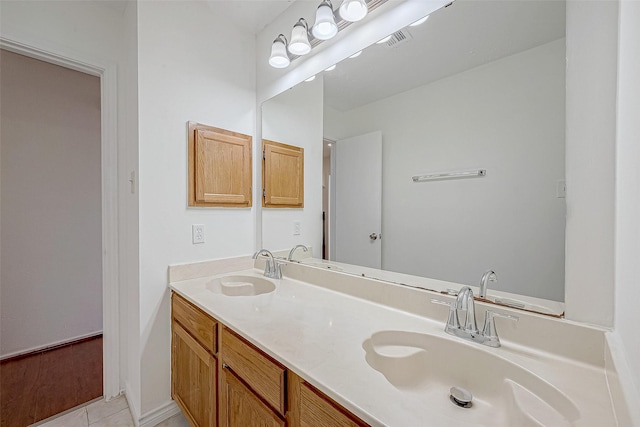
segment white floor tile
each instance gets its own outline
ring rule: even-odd
[[[89,425],[112,415],[118,413],[124,409],[128,409],[128,405],[125,397],[123,395],[108,401],[102,400],[91,404],[86,407],[88,415],[88,419]]]
[[[187,420],[182,413],[179,413],[164,421],[158,424],[156,427],[188,427],[190,426]]]
[[[107,417],[90,424],[90,427],[134,427],[135,425],[128,407],[118,412]]]
[[[86,408],[81,408],[74,411],[54,419],[45,423],[39,425],[39,427],[88,427],[88,420]]]

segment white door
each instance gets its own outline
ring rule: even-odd
[[[332,260],[345,263],[381,269],[381,212],[382,178],[382,135],[380,131],[337,141],[335,145],[335,197],[333,226],[335,233],[331,233],[333,238]]]

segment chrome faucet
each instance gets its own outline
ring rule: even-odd
[[[294,252],[299,248],[301,248],[305,251],[303,252],[308,252],[308,248],[305,245],[299,244],[290,250],[290,251],[287,258],[287,261],[292,261],[293,259]]]
[[[277,279],[281,279],[282,277],[281,264],[277,263],[273,256],[271,252],[265,249],[261,249],[253,255],[252,259],[257,259],[257,257],[263,254],[269,258],[266,260],[265,267],[264,276],[270,278]]]
[[[447,322],[445,326],[445,332],[451,335],[492,347],[499,347],[501,346],[495,325],[494,317],[501,317],[511,319],[517,321],[519,318],[515,316],[498,313],[490,310],[486,311],[484,326],[482,331],[478,331],[475,313],[475,303],[472,289],[468,286],[464,286],[459,292],[455,301],[450,302],[434,299],[430,300],[435,303],[449,306],[449,312]],[[464,312],[464,323],[460,323],[459,311]]]
[[[497,282],[497,276],[495,272],[491,270],[487,270],[483,275],[481,281],[479,291],[479,295],[477,295],[481,298],[486,298],[487,296],[488,281],[494,282]]]

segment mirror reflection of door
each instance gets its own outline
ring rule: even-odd
[[[382,133],[378,131],[345,139],[337,140],[330,153],[336,158],[332,163],[336,166],[331,176],[333,185],[328,185],[336,194],[330,198],[335,200],[330,209],[329,221],[330,259],[334,261],[380,269],[382,248],[381,237],[382,169]]]

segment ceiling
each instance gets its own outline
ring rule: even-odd
[[[229,21],[241,29],[252,34],[257,34],[263,29],[292,4],[296,0],[206,0],[211,9],[224,16]]]
[[[252,34],[257,34],[292,4],[296,0],[195,0],[198,1],[205,1],[210,8],[217,14],[224,16],[226,21],[230,22],[244,32]],[[124,14],[127,4],[130,0],[98,0],[96,3],[115,11],[120,14]],[[141,1],[158,1],[156,0],[138,0]],[[184,0],[171,0],[174,1],[186,1]]]
[[[324,73],[325,92],[324,97],[326,104],[340,111],[346,111],[481,65],[515,53],[541,45],[565,36],[565,2],[561,0],[501,0],[457,0],[450,6],[434,12],[426,23],[416,27],[408,27],[411,39],[391,47],[384,45],[369,46],[358,58],[343,60],[334,71]]]

